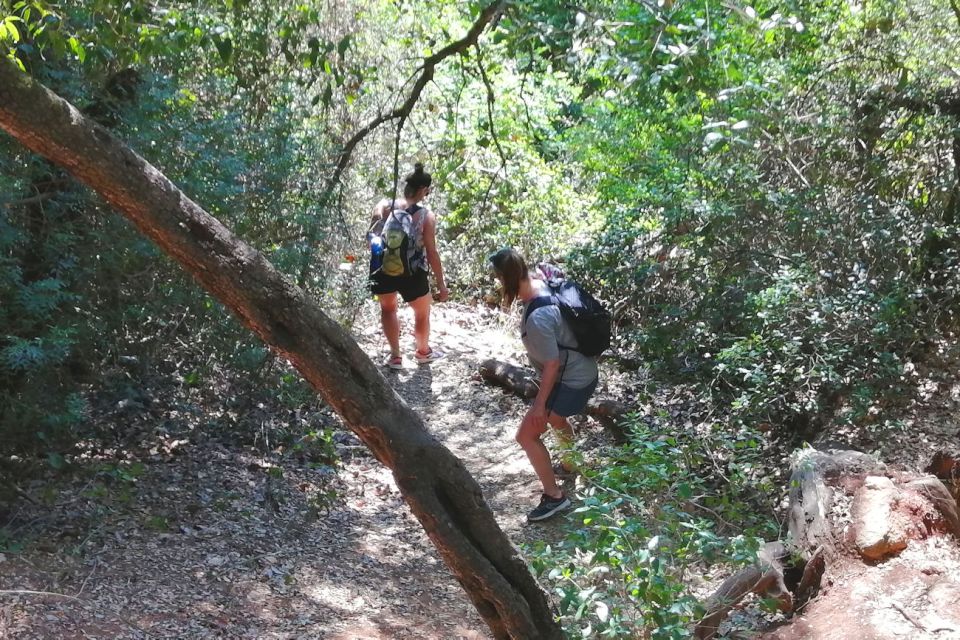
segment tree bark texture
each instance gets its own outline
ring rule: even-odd
[[[707,602],[705,615],[695,626],[693,634],[699,640],[712,638],[732,607],[750,592],[776,598],[781,611],[789,614],[802,607],[819,592],[823,577],[832,563],[837,562],[844,553],[850,555],[850,542],[845,523],[838,521],[833,511],[836,490],[854,497],[852,524],[857,533],[867,520],[857,516],[858,509],[870,510],[869,501],[859,502],[857,490],[869,482],[868,476],[881,476],[891,485],[922,497],[941,514],[945,529],[960,539],[960,519],[957,502],[940,479],[932,476],[914,477],[888,471],[885,465],[869,455],[849,450],[825,450],[803,449],[792,457],[787,541],[767,543],[758,555],[757,561],[727,578]],[[934,460],[933,466],[944,472],[949,460],[943,457]],[[873,509],[871,521],[879,521],[877,514],[885,512]]]
[[[394,393],[375,366],[343,328],[326,316],[314,301],[280,274],[266,259],[202,209],[154,167],[68,103],[19,71],[10,61],[0,62],[0,127],[26,147],[57,164],[96,191],[177,262],[279,354],[286,357],[336,411],[380,461],[391,469],[401,494],[497,639],[563,638],[546,596],[511,542],[499,528],[477,485],[461,462],[427,431],[421,419]]]
[[[811,449],[799,451],[793,463],[790,481],[788,525],[791,546],[807,561],[822,550],[828,563],[835,555],[836,537],[829,517],[834,503],[834,490],[831,485],[843,476],[862,476],[881,473],[885,470],[885,465],[869,455],[854,451],[822,451]]]

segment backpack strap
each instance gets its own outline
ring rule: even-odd
[[[423,214],[418,218],[415,216],[425,210],[425,208],[417,204],[412,204],[404,210],[411,216],[411,225],[415,235],[421,235],[425,217]]]
[[[567,323],[567,319],[563,316],[563,309],[559,299],[556,295],[551,295],[547,296],[540,296],[533,299],[528,303],[523,318],[523,322],[524,326],[531,313],[535,310],[545,306],[554,305],[558,306],[561,310],[561,322]],[[573,351],[579,351],[575,348],[558,343],[558,347],[562,350]],[[526,332],[523,331],[521,338],[526,336]]]
[[[555,296],[551,295],[549,296],[540,296],[533,299],[527,304],[523,319],[524,325],[532,312],[542,307],[552,305],[558,305],[558,301]]]

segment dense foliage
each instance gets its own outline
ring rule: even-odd
[[[726,492],[680,480],[704,467],[703,443],[634,425],[631,444],[610,454],[616,463],[590,476],[591,492],[578,516],[586,526],[561,546],[531,551],[538,567],[555,584],[570,633],[625,637],[646,629],[655,637],[679,637],[697,608],[682,587],[683,567],[696,561],[742,560],[767,531],[759,520],[740,535],[722,523],[748,521],[739,498],[757,490],[757,478],[741,472],[763,436],[797,443],[842,424],[894,429],[897,406],[913,394],[915,366],[938,342],[954,336],[960,279],[956,245],[960,208],[960,11],[955,3],[842,0],[740,3],[588,0],[575,5],[537,0],[515,3],[476,47],[442,62],[398,135],[393,119],[374,129],[354,148],[342,180],[329,182],[347,139],[405,100],[422,59],[463,34],[478,10],[477,3],[307,0],[290,6],[238,0],[223,2],[7,1],[0,12],[0,43],[23,67],[129,143],[349,324],[364,298],[361,237],[372,203],[395,189],[394,152],[402,174],[415,159],[426,162],[439,187],[432,203],[442,214],[440,246],[456,296],[473,300],[489,290],[484,257],[503,245],[515,245],[529,257],[561,259],[613,308],[619,336],[612,365],[649,364],[659,376],[700,386],[717,413],[714,453],[726,459]],[[215,367],[243,379],[263,375],[295,405],[310,395],[230,318],[131,228],[61,173],[0,137],[0,433],[9,450],[41,452],[56,466],[85,429],[85,400],[105,382],[97,373],[127,358],[196,386]]]
[[[577,253],[578,264],[592,274],[615,306],[624,328],[624,346],[676,373],[693,373],[726,399],[736,415],[751,424],[774,422],[805,438],[834,415],[844,421],[880,420],[886,397],[911,383],[903,376],[928,343],[952,328],[956,287],[955,218],[957,204],[955,91],[944,73],[955,66],[960,20],[947,6],[925,5],[824,3],[764,4],[717,14],[707,4],[685,3],[655,16],[641,4],[615,10],[586,8],[575,20],[583,54],[574,68],[592,80],[592,98],[581,107],[593,126],[578,126],[566,135],[586,170],[596,170],[598,202],[610,215],[596,243]]]

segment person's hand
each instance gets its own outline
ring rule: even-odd
[[[539,405],[535,402],[526,413],[521,424],[521,428],[533,429],[539,433],[545,432],[547,427],[547,413],[545,407]]]
[[[449,297],[449,291],[446,286],[442,286],[438,288],[437,301],[442,302],[446,302]]]

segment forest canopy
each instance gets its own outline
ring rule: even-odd
[[[680,385],[702,401],[704,432],[655,433],[636,413],[625,421],[629,442],[594,480],[599,491],[585,518],[618,523],[623,508],[629,525],[584,527],[570,547],[531,551],[528,561],[553,580],[574,549],[591,548],[595,555],[574,573],[606,562],[621,572],[619,587],[557,589],[564,627],[624,638],[644,627],[656,637],[680,637],[700,610],[672,567],[695,561],[741,563],[777,532],[772,508],[757,497],[786,489],[761,456],[855,433],[860,447],[902,433],[905,412],[923,392],[922,364],[946,357],[957,331],[960,180],[960,7],[955,0],[736,2],[653,0],[481,2],[374,0],[303,0],[299,3],[78,0],[55,2],[5,0],[0,6],[0,49],[9,60],[136,150],[196,202],[256,249],[349,331],[367,301],[364,235],[373,203],[402,189],[402,176],[419,160],[434,174],[439,246],[454,299],[467,304],[498,302],[486,258],[507,245],[534,259],[560,262],[614,313],[615,343],[605,363],[616,372],[644,371],[648,387]],[[92,424],[98,398],[154,376],[176,375],[185,386],[200,388],[218,378],[243,386],[252,406],[266,396],[292,409],[313,400],[313,392],[244,327],[96,194],[7,136],[0,138],[0,432],[5,456],[36,458],[51,474],[73,461],[82,442],[103,437]],[[672,476],[636,478],[622,469],[701,469],[720,461],[724,470],[685,485]],[[658,539],[644,554],[623,552],[623,539]],[[711,496],[695,517],[680,505],[699,492]],[[634,496],[615,508],[602,498],[605,489]],[[639,566],[662,578],[636,588]],[[668,506],[659,511],[639,495],[656,495]],[[243,421],[225,410],[225,429]]]

